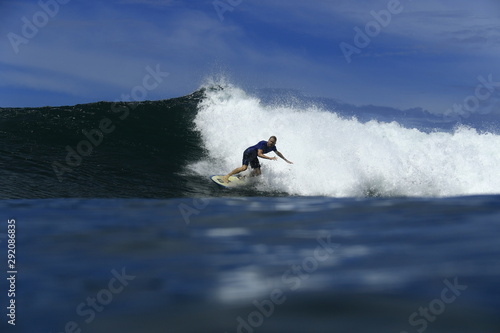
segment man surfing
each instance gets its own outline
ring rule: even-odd
[[[225,183],[229,183],[229,177],[244,171],[248,168],[249,164],[253,170],[250,176],[259,176],[261,173],[261,167],[259,162],[258,157],[271,160],[277,160],[277,157],[270,157],[263,155],[273,151],[277,154],[277,155],[288,163],[293,164],[294,163],[288,160],[276,149],[276,145],[277,139],[275,136],[271,136],[268,141],[263,140],[255,145],[248,148],[244,151],[243,156],[242,166],[235,169],[223,177],[221,182]]]

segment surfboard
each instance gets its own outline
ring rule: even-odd
[[[223,184],[222,179],[223,175],[212,175],[210,178],[213,182],[222,187],[229,188],[233,188],[237,187],[242,186],[248,183],[249,181],[248,177],[236,176],[230,176],[228,180],[230,181],[228,182],[224,182]]]

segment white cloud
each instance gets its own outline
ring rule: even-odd
[[[207,74],[200,72],[215,59],[224,62],[238,56],[239,52],[237,38],[242,35],[238,27],[221,24],[215,12],[206,13],[190,10],[179,10],[168,14],[163,21],[150,20],[151,11],[137,12],[132,20],[124,20],[121,7],[99,5],[91,16],[81,16],[74,10],[61,16],[39,31],[39,33],[25,45],[21,45],[19,54],[14,53],[4,38],[1,42],[8,52],[0,53],[0,63],[3,67],[20,69],[2,76],[6,86],[45,90],[55,92],[84,95],[91,94],[98,87],[114,93],[108,98],[115,99],[117,92],[128,92],[133,86],[142,82],[146,66],[155,67],[158,63],[163,71],[172,73],[172,81],[166,80],[156,93],[172,91],[176,93],[188,93],[199,86],[200,82],[192,82]],[[129,3],[141,1],[125,0]],[[180,91],[179,86],[184,87],[185,91]]]
[[[417,44],[432,43],[436,47],[440,46],[453,48],[452,52],[469,47],[477,48],[478,42],[487,42],[483,45],[485,50],[492,47],[496,49],[500,48],[500,30],[498,26],[499,6],[497,0],[481,0],[472,2],[465,0],[450,0],[438,1],[422,0],[418,1],[400,0],[401,13],[392,15],[389,25],[383,28],[383,35],[406,39],[406,44],[411,43]],[[246,7],[247,13],[267,23],[277,25],[329,39],[352,39],[354,35],[353,27],[358,26],[363,29],[367,23],[374,20],[371,11],[378,12],[387,9],[389,0],[359,0],[354,2],[350,0],[305,2],[300,0],[290,0],[285,7],[281,1],[268,1],[264,4],[260,3],[242,4],[238,9]],[[461,38],[460,33],[467,33],[469,38]]]

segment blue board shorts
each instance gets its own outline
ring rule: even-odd
[[[258,153],[256,149],[246,149],[243,154],[242,166],[243,165],[250,165],[252,169],[261,168],[261,166],[259,162],[257,153]]]

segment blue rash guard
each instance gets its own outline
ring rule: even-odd
[[[258,150],[261,149],[263,154],[264,154],[268,153],[272,151],[276,152],[277,150],[275,145],[271,147],[267,147],[267,141],[262,141],[258,142],[257,144],[246,149],[243,154],[243,158],[242,165],[250,165],[253,169],[261,167],[258,158]]]

